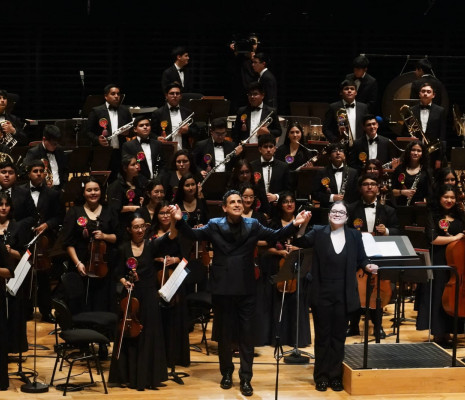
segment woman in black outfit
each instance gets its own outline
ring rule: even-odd
[[[313,247],[312,278],[310,292],[315,334],[315,356],[314,379],[317,391],[326,391],[329,385],[334,391],[342,391],[342,364],[344,357],[344,347],[349,313],[360,308],[360,304],[356,274],[357,269],[362,268],[375,274],[378,268],[375,264],[369,264],[364,248],[360,231],[346,227],[347,218],[347,207],[343,201],[337,201],[332,204],[329,213],[329,225],[321,226],[316,225],[304,236],[295,240],[293,244],[300,247]]]
[[[159,305],[159,298],[157,288],[157,270],[153,260],[161,249],[170,246],[177,233],[173,225],[170,232],[152,241],[145,239],[146,223],[140,214],[134,212],[129,219],[127,229],[130,239],[123,242],[119,248],[116,277],[126,289],[134,288],[132,294],[139,302],[138,319],[144,328],[137,337],[123,337],[119,359],[117,359],[120,331],[116,342],[110,368],[109,383],[115,385],[117,384],[138,390],[153,389],[163,386],[162,382],[168,380],[164,337]]]
[[[8,256],[8,252],[4,244],[0,240],[0,260],[2,260],[0,267],[0,339],[1,343],[0,350],[0,391],[7,390],[9,385],[8,368],[8,335],[9,331],[8,327],[7,318],[6,289],[5,287],[6,279],[10,278],[14,276],[14,268],[13,263],[7,262]],[[14,336],[12,331],[10,335]]]
[[[311,157],[311,153],[300,145],[304,145],[304,132],[302,127],[297,121],[289,125],[287,129],[285,139],[283,144],[276,149],[275,158],[287,163],[291,171],[294,171],[302,167],[306,166]]]
[[[139,211],[143,217],[147,224],[153,225],[157,220],[155,212],[155,209],[158,204],[165,199],[165,190],[161,180],[157,177],[147,182],[144,191],[144,198],[142,206]]]
[[[182,149],[175,152],[172,159],[170,171],[169,169],[166,174],[163,175],[163,185],[166,191],[165,198],[169,201],[173,200],[179,186],[179,182],[181,178],[185,175],[189,173],[193,175],[199,181],[201,180],[201,176],[195,164],[195,162],[190,152],[184,149]]]
[[[435,193],[430,205],[426,229],[426,234],[432,245],[432,265],[447,265],[446,254],[446,249],[448,244],[458,240],[464,240],[465,216],[458,206],[457,197],[457,188],[451,185],[442,185]],[[434,278],[432,282],[431,319],[431,331],[434,336],[434,341],[441,345],[450,345],[450,336],[453,326],[453,318],[445,312],[442,303],[442,297],[444,288],[451,274],[447,271],[434,271]],[[417,323],[417,330],[429,329],[429,307],[430,301],[429,288],[429,284],[420,284],[418,290],[418,301],[419,305]]]

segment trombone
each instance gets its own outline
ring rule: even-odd
[[[351,129],[347,114],[347,109],[345,108],[340,108],[336,113],[338,126],[344,128],[344,130],[343,134],[345,135],[346,139],[348,142],[349,147],[352,147],[354,142],[354,138]]]
[[[181,128],[187,125],[188,126],[192,125],[193,121],[193,115],[196,113],[192,112],[188,117],[181,122],[177,128],[173,130],[173,131],[163,139],[168,141],[173,136],[177,134],[177,133],[180,129]]]

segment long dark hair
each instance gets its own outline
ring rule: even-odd
[[[411,151],[413,147],[413,146],[417,145],[421,147],[422,151],[422,155],[420,159],[420,166],[429,168],[429,155],[426,147],[423,143],[418,140],[414,140],[408,144],[404,152],[401,157],[401,165],[405,168],[409,167],[411,159]]]
[[[173,202],[174,203],[180,205],[183,201],[185,197],[184,187],[185,183],[188,179],[193,179],[196,184],[196,188],[195,197],[197,200],[198,196],[198,190],[197,183],[198,183],[194,175],[190,173],[188,173],[182,177],[179,181],[178,188],[175,195]]]
[[[4,199],[5,200],[7,206],[10,206],[10,210],[7,216],[8,221],[13,219],[13,205],[12,200],[8,193],[4,192],[0,192],[0,205]]]
[[[287,129],[284,141],[284,145],[290,146],[290,142],[289,135],[290,130],[295,127],[301,132],[301,137],[299,141],[302,144],[304,144],[304,132],[303,128],[299,122],[294,122],[290,124]]]
[[[433,195],[429,203],[431,208],[434,219],[439,219],[443,218],[446,212],[440,203],[440,199],[446,192],[451,191],[455,194],[456,200],[456,204],[447,212],[451,217],[460,219],[465,223],[465,216],[463,212],[459,207],[459,203],[458,190],[456,186],[442,184],[438,186],[437,190],[435,190]]]
[[[106,204],[105,199],[105,194],[104,189],[101,183],[98,179],[93,176],[89,176],[83,181],[82,186],[82,190],[76,201],[76,204],[83,205],[85,204],[85,199],[84,194],[86,185],[92,182],[97,183],[100,189],[101,194],[100,196],[99,203],[103,205]]]
[[[152,234],[157,234],[158,231],[160,227],[160,224],[158,218],[158,214],[162,208],[166,207],[170,205],[168,201],[166,200],[164,200],[157,204],[154,211],[154,216],[152,225],[150,231],[151,229]]]
[[[151,199],[150,195],[152,190],[157,186],[159,185],[163,187],[163,191],[164,189],[166,195],[166,191],[162,182],[160,178],[158,177],[157,177],[153,179],[148,181],[144,189],[144,195],[143,206],[147,205],[150,201]]]
[[[251,183],[255,185],[254,179],[254,175],[252,167],[250,163],[247,159],[243,158],[239,158],[241,159],[238,159],[232,171],[230,179],[227,188],[229,189],[233,189],[237,190],[243,182],[240,181],[239,178],[241,174],[240,173],[242,166],[246,166],[249,169],[251,177]]]

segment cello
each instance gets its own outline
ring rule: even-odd
[[[119,359],[120,355],[123,337],[127,337],[134,338],[140,335],[143,329],[143,326],[140,322],[137,315],[139,311],[140,304],[137,298],[133,297],[132,293],[133,289],[133,283],[138,280],[136,271],[137,261],[134,257],[130,257],[126,263],[130,270],[128,279],[131,283],[131,287],[128,290],[127,296],[123,298],[120,304],[120,308],[124,312],[123,317],[120,322],[118,331],[120,336],[116,358]]]
[[[464,279],[465,275],[465,238],[463,239],[454,241],[448,244],[446,248],[446,260],[448,265],[456,269],[459,277],[459,291],[458,306],[457,306],[459,318],[465,318],[465,283]],[[444,289],[442,297],[442,304],[445,311],[448,315],[454,316],[455,304],[455,292],[456,278],[455,274],[452,274]]]

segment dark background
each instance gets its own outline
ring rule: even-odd
[[[414,71],[415,60],[428,54],[436,75],[446,87],[451,105],[455,103],[465,110],[465,83],[463,76],[465,65],[464,39],[465,1],[433,1],[425,0],[340,2],[336,1],[217,1],[213,7],[198,1],[133,1],[63,0],[58,1],[22,1],[2,3],[0,86],[22,96],[13,113],[23,118],[40,119],[77,117],[87,94],[100,94],[104,85],[110,82],[118,83],[126,95],[125,104],[143,106],[161,106],[163,98],[160,87],[161,72],[171,64],[170,51],[174,46],[182,44],[188,46],[196,91],[209,95],[229,95],[231,84],[228,67],[232,56],[228,46],[235,34],[258,33],[261,43],[260,49],[270,54],[272,59],[270,68],[278,80],[279,114],[289,115],[289,101],[337,101],[338,85],[352,69],[351,60],[361,52],[370,56],[369,73],[378,79],[381,97],[387,85],[402,72]],[[85,70],[85,89],[82,88],[79,70]]]

